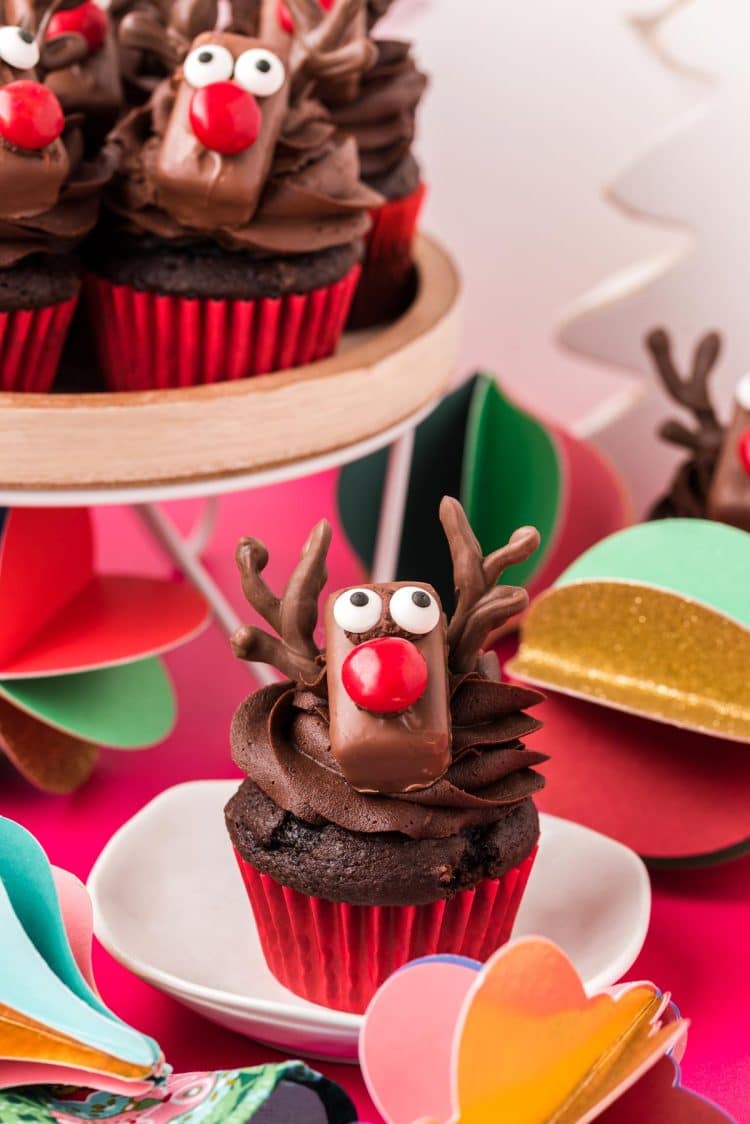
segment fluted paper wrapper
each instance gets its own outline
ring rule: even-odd
[[[102,371],[111,389],[122,391],[177,388],[239,379],[311,363],[331,355],[336,349],[348,316],[361,268],[358,264],[338,282],[306,293],[252,300],[221,300],[181,298],[114,284],[100,277],[89,276],[86,281],[86,295]]]
[[[29,392],[42,393],[49,390],[55,378],[62,350],[78,299],[78,294],[70,299],[39,308],[14,310],[0,313],[0,389],[9,392]]]
[[[369,327],[399,316],[405,309],[413,293],[414,283],[413,244],[426,191],[425,185],[421,184],[414,192],[402,199],[388,201],[370,213],[372,223],[367,242],[361,280],[356,292],[349,319],[349,326],[355,329]]]
[[[487,880],[451,899],[420,906],[360,906],[334,902],[304,895],[257,871],[235,851],[240,870],[248,893],[266,962],[271,972],[283,986],[311,1002],[348,1012],[363,1013],[378,987],[394,972],[414,958],[440,953],[460,955],[483,961],[508,940],[537,851],[499,879]]]

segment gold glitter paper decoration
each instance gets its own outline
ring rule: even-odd
[[[517,678],[687,728],[742,741],[750,740],[750,632],[739,624],[705,606],[652,586],[612,581],[586,581],[551,590],[536,601],[524,620],[520,651],[508,668]]]

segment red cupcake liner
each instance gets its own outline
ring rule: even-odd
[[[219,300],[184,298],[139,290],[91,275],[86,278],[86,294],[101,367],[110,388],[121,391],[175,388],[239,379],[313,362],[333,354],[340,339],[362,268],[358,264],[336,283],[302,294],[252,300]]]
[[[355,328],[368,327],[400,315],[412,295],[414,270],[412,247],[426,190],[425,184],[421,184],[414,192],[402,199],[388,201],[370,213],[372,224],[367,240],[361,280],[357,290],[350,315],[349,326]]]
[[[62,350],[78,299],[77,294],[72,298],[39,308],[14,310],[0,313],[0,389],[6,391],[42,393],[49,390],[56,374]]]
[[[414,192],[404,198],[387,201],[380,207],[370,212],[372,223],[367,242],[366,263],[376,263],[393,258],[397,261],[407,259],[411,264],[411,250],[426,192],[426,185],[420,184]]]
[[[498,880],[487,880],[451,899],[420,906],[360,906],[334,902],[302,894],[259,872],[235,852],[254,915],[263,951],[269,969],[282,985],[311,1002],[353,1013],[362,1013],[379,986],[394,972],[412,959],[443,952],[483,961],[508,940],[537,851]]]

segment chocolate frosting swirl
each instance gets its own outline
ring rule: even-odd
[[[48,153],[23,157],[36,163],[34,174],[24,177],[25,190],[22,203],[3,187],[2,169],[0,169],[0,268],[8,268],[32,254],[61,254],[71,251],[96,225],[102,190],[114,172],[111,153],[103,153],[92,160],[84,159],[82,134],[73,124],[65,133],[60,141],[68,167],[67,174],[57,192],[56,202],[50,207],[50,187],[60,175]]]
[[[451,705],[453,732],[453,761],[444,776],[428,788],[391,795],[361,793],[348,785],[330,749],[327,702],[316,687],[304,689],[288,682],[272,685],[250,696],[238,709],[232,727],[232,758],[264,794],[286,811],[315,827],[331,823],[347,830],[364,833],[396,833],[415,839],[450,837],[472,826],[494,824],[543,786],[544,780],[532,767],[548,759],[542,754],[525,748],[520,739],[542,724],[522,711],[541,702],[542,696],[533,690],[505,684],[487,676],[492,661],[482,659],[479,670],[453,679]]]
[[[169,79],[160,84],[146,105],[131,112],[111,134],[112,143],[120,150],[120,172],[106,203],[130,234],[153,234],[166,239],[183,238],[196,232],[212,239],[225,249],[271,254],[302,254],[348,244],[362,237],[369,227],[368,209],[378,204],[381,198],[361,183],[355,141],[338,133],[321,103],[306,97],[287,111],[281,134],[275,149],[270,173],[261,195],[259,205],[249,222],[239,227],[211,223],[211,197],[204,199],[194,225],[174,218],[160,197],[156,174],[158,155],[175,96]]]
[[[416,109],[427,85],[427,77],[419,71],[412,56],[410,43],[391,40],[375,40],[378,56],[374,67],[362,75],[359,94],[355,100],[344,105],[330,105],[331,113],[338,126],[355,136],[359,152],[362,176],[368,182],[384,176],[395,168],[410,152],[415,134]]]

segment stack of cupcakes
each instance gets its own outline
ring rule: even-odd
[[[499,682],[497,660],[481,651],[489,633],[527,605],[524,590],[495,584],[504,569],[528,558],[540,540],[534,528],[520,528],[505,546],[485,559],[458,502],[445,498],[440,512],[453,560],[458,600],[448,623],[433,588],[421,582],[362,585],[332,594],[325,612],[326,648],[319,651],[314,636],[331,530],[324,521],[315,528],[280,601],[260,576],[268,561],[266,549],[255,539],[242,540],[237,553],[245,596],[278,635],[248,626],[234,637],[235,653],[276,666],[288,679],[251,695],[239,708],[232,727],[232,756],[247,777],[226,808],[226,819],[269,968],[285,986],[313,1002],[361,1013],[382,981],[410,959],[435,952],[485,959],[508,938],[536,852],[540,825],[532,798],[544,783],[535,769],[546,757],[524,747],[522,739],[541,725],[525,712],[542,698],[535,691]]]
[[[372,26],[389,5],[365,0],[234,0],[220,32],[217,0],[116,0],[112,7],[94,0],[6,0],[0,35],[0,385],[9,390],[47,390],[53,379],[80,290],[82,258],[89,319],[105,384],[114,391],[171,388],[235,379],[308,363],[333,354],[346,323],[379,323],[403,311],[412,285],[411,243],[424,188],[411,152],[415,112],[425,85],[406,44],[372,39]]]

